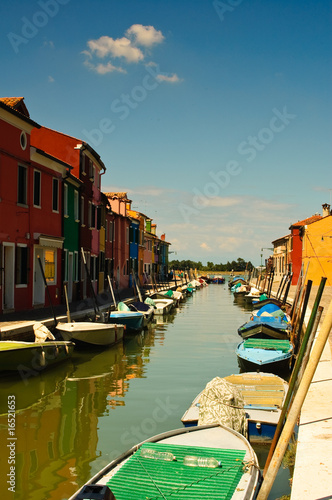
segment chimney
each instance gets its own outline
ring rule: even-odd
[[[331,215],[330,206],[330,205],[326,203],[322,205],[323,211],[322,217],[323,215],[323,217],[327,217],[327,216]]]

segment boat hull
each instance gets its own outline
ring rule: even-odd
[[[293,353],[293,347],[291,343],[285,340],[263,339],[247,339],[239,344],[236,351],[238,359],[239,367],[244,371],[261,371],[271,373],[289,373],[291,360]],[[281,342],[288,343],[287,353],[278,347],[272,348],[273,344],[277,346]],[[264,344],[265,348],[258,347],[259,343]],[[247,343],[257,341],[255,348],[253,343],[249,344]],[[270,348],[268,345],[270,342]]]
[[[81,347],[97,346],[95,347],[109,346],[115,344],[123,339],[125,329],[124,325],[106,323],[73,322],[75,323],[60,323],[57,325],[57,329],[65,340],[69,340]]]
[[[120,325],[125,325],[126,329],[126,333],[137,333],[141,331],[143,327],[144,316],[142,312],[126,311],[111,311],[109,315],[109,323]]]
[[[271,338],[283,340],[287,340],[289,337],[289,333],[287,329],[275,328],[272,326],[264,323],[258,324],[254,322],[249,322],[239,328],[238,331],[239,335],[244,339],[251,338],[249,337],[256,338]]]
[[[8,341],[0,341],[0,371],[7,372],[17,372],[22,373],[28,371],[39,371],[46,368],[66,360],[70,358],[74,350],[74,346],[73,342],[61,341],[33,342],[21,342],[6,340]]]

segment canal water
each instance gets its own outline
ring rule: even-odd
[[[239,371],[235,349],[240,339],[236,329],[247,320],[250,312],[236,303],[227,286],[212,284],[194,293],[171,315],[164,319],[157,319],[144,333],[129,338],[123,343],[102,352],[75,352],[71,361],[26,380],[19,378],[1,379],[0,384],[0,488],[2,500],[66,500],[86,481],[114,458],[135,444],[158,433],[182,427],[180,419],[191,402],[214,376],[223,377]],[[281,468],[269,498],[273,500],[289,493],[289,470]],[[15,440],[9,438],[8,430],[12,428],[12,417],[8,417],[8,400],[16,405]],[[255,450],[262,461],[267,450]],[[7,489],[11,487],[10,480],[14,481],[15,493]]]

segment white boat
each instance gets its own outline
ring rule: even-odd
[[[149,296],[145,301],[148,305],[152,305],[154,308],[154,315],[161,315],[168,314],[174,306],[174,301],[170,299],[153,298],[152,300]]]
[[[122,340],[124,335],[125,327],[121,324],[117,324],[97,322],[90,322],[80,322],[58,323],[56,327],[61,334],[64,340],[69,340],[80,346],[110,346]]]
[[[75,494],[69,500],[98,498],[103,499],[136,500],[145,498],[181,500],[190,500],[194,498],[214,500],[224,499],[239,500],[252,500],[256,495],[259,487],[260,473],[256,454],[248,441],[240,434],[224,426],[209,425],[173,430],[153,437],[135,446],[111,462],[88,482]]]
[[[248,423],[248,434],[250,442],[267,442],[273,439],[275,431],[288,390],[288,383],[280,377],[270,373],[247,372],[226,376],[223,380],[234,385],[240,392],[243,399],[243,405]],[[204,390],[196,396],[196,397],[181,419],[182,423],[186,426],[196,426],[200,421],[200,401]],[[210,403],[216,408],[218,403],[224,404],[221,397],[219,403],[217,398]],[[217,393],[215,387],[214,394],[218,394]],[[215,379],[218,383],[218,378]]]

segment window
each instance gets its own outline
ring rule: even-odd
[[[15,281],[16,285],[28,285],[28,250],[27,246],[18,245],[16,248],[16,272]]]
[[[27,137],[25,132],[23,131],[22,130],[20,137],[20,143],[22,150],[25,150],[27,145]]]
[[[19,164],[18,169],[18,203],[23,205],[27,205],[27,168]]]
[[[129,227],[126,227],[126,243],[129,244]]]
[[[78,253],[76,250],[74,253],[74,268],[73,277],[74,281],[78,281]]]
[[[58,179],[54,178],[53,179],[53,190],[52,205],[52,209],[54,212],[58,212],[59,210],[59,183]]]
[[[64,281],[67,282],[68,282],[68,251],[66,248],[64,251]]]
[[[100,230],[101,228],[101,217],[102,215],[101,210],[101,206],[97,206],[99,207],[96,207],[97,217],[97,229]]]
[[[66,184],[64,184],[64,202],[63,200],[64,206],[64,216],[67,217],[69,216],[68,209],[68,185]]]
[[[81,215],[80,213],[81,221],[81,225],[84,226],[84,219],[85,221],[84,217],[85,215],[84,208],[84,198],[85,197],[81,196]]]
[[[105,242],[109,241],[108,240],[108,222],[106,218],[105,223]]]
[[[110,221],[109,226],[109,241],[112,242],[113,240],[113,221]]]
[[[74,218],[77,223],[79,220],[79,194],[77,190],[75,190],[74,193]]]
[[[36,170],[34,172],[34,186],[33,199],[33,203],[35,207],[40,207],[41,205],[41,172]]]
[[[95,228],[96,226],[96,206],[90,203],[90,207],[89,205],[90,211],[90,226],[91,228]]]
[[[54,250],[45,250],[45,271],[44,269],[45,277],[47,282],[55,284],[56,281],[55,276],[55,259],[56,255]]]

